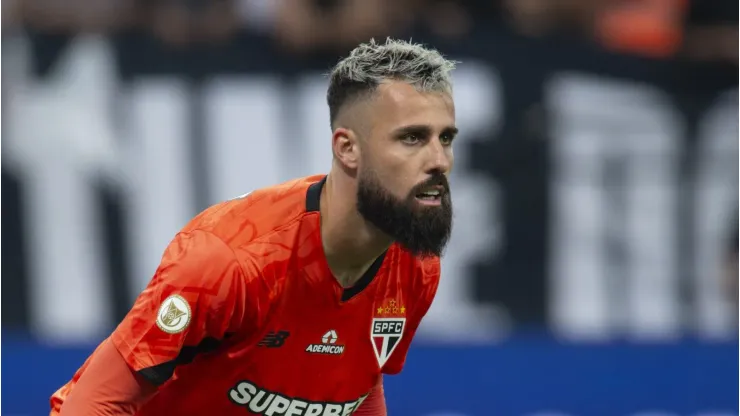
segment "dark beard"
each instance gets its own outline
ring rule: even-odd
[[[452,207],[448,182],[446,176],[440,173],[435,175],[428,180],[414,187],[405,199],[399,199],[392,195],[380,182],[375,174],[362,172],[358,180],[357,209],[364,218],[376,227],[393,238],[398,243],[414,255],[421,257],[441,256],[450,236],[452,225]],[[440,206],[422,206],[414,199],[421,189],[435,185],[442,185],[445,189]]]

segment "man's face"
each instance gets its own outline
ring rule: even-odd
[[[452,207],[447,177],[453,164],[452,140],[456,133],[454,107],[451,95],[437,92],[425,93],[416,91],[411,85],[399,82],[381,85],[372,100],[368,114],[371,119],[369,131],[361,146],[361,162],[359,166],[357,205],[362,216],[414,254],[421,256],[440,256],[450,236],[452,221]]]

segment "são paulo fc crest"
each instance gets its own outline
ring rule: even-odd
[[[383,316],[373,318],[371,326],[371,338],[375,354],[380,367],[382,368],[402,339],[406,321],[405,314],[405,307],[398,307],[395,300],[391,300],[386,307],[381,306],[377,310],[377,314]]]

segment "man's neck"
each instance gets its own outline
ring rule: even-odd
[[[375,260],[391,245],[392,240],[386,235],[365,220],[357,210],[355,198],[357,193],[353,181],[341,177],[341,173],[329,175],[323,188],[320,200],[321,234],[324,251],[330,268],[333,274],[343,287],[352,287],[370,267]]]

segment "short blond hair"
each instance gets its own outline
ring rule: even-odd
[[[372,93],[381,83],[391,81],[401,81],[406,82],[421,91],[431,91],[452,92],[451,73],[457,62],[446,59],[438,51],[410,42],[388,38],[384,44],[377,43],[374,39],[367,43],[361,44],[353,50],[332,69],[327,95],[327,100],[330,111],[330,122],[333,126],[339,112],[345,104],[364,95]]]

